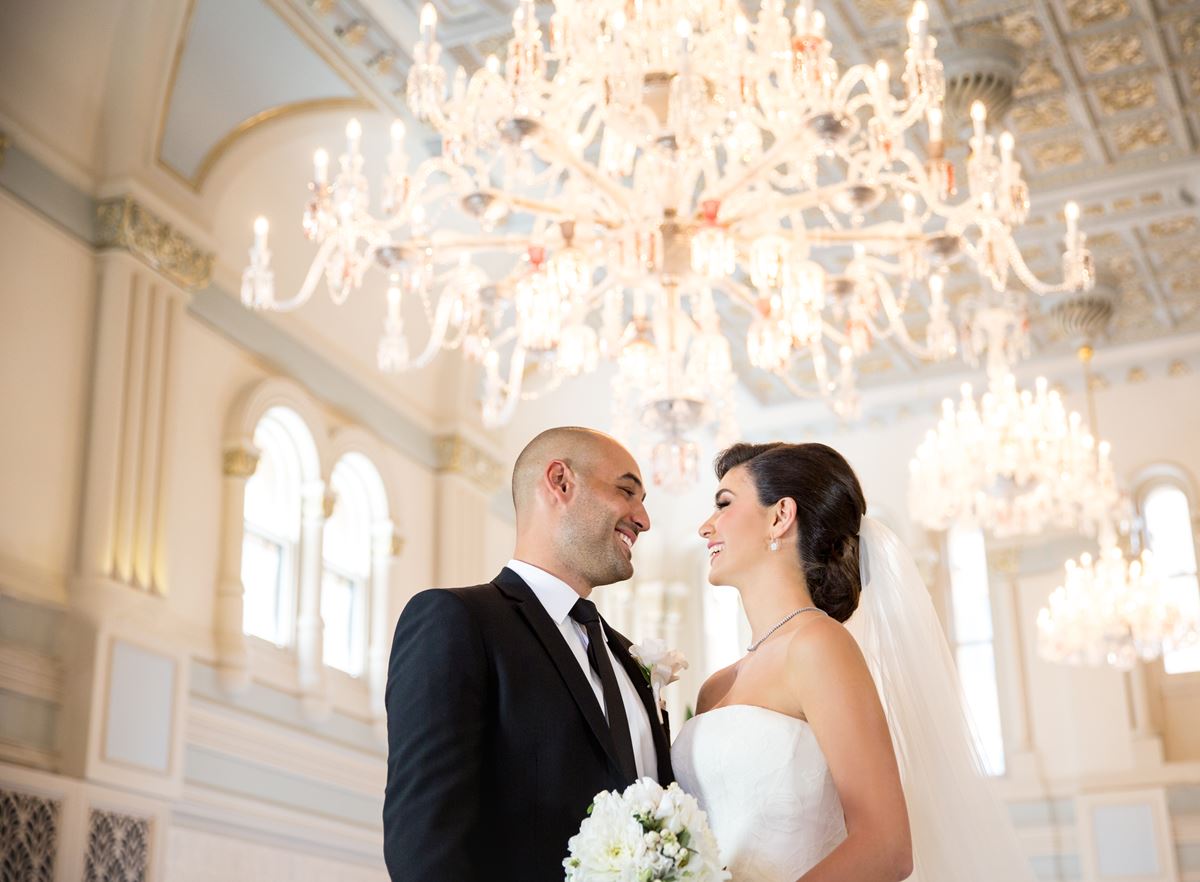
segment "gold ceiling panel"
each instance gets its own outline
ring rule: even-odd
[[[1158,102],[1158,94],[1154,81],[1150,76],[1134,75],[1099,84],[1095,88],[1095,93],[1100,106],[1105,114],[1112,115],[1133,110],[1154,108]]]
[[[1036,102],[1017,105],[1010,111],[1010,118],[1015,129],[1022,135],[1064,125],[1070,122],[1070,118],[1065,100],[1061,95],[1051,95]]]
[[[1141,38],[1135,31],[1123,31],[1092,39],[1082,44],[1082,52],[1085,66],[1088,72],[1094,74],[1102,74],[1123,68],[1139,65],[1145,62],[1146,58]]]
[[[1027,49],[1037,46],[1044,39],[1044,32],[1035,12],[1031,9],[1021,9],[997,18],[974,23],[962,29],[965,37],[977,37],[1002,36]]]
[[[1110,253],[1118,249],[1124,249],[1127,247],[1124,240],[1118,233],[1112,232],[1108,232],[1088,236],[1087,245],[1099,258],[1105,253]]]
[[[1130,279],[1137,275],[1138,269],[1137,263],[1133,256],[1127,252],[1116,254],[1101,262],[1101,266],[1105,269],[1107,273],[1121,280]]]
[[[1047,141],[1030,146],[1029,151],[1039,172],[1078,164],[1086,158],[1086,152],[1082,143],[1078,138]]]
[[[904,20],[911,10],[912,3],[907,0],[854,0],[854,6],[865,23],[872,26],[891,20]]]
[[[501,34],[481,40],[477,45],[476,49],[481,57],[485,59],[490,55],[495,55],[498,59],[503,60],[506,58],[508,45],[513,36],[512,33],[501,33]]]
[[[1127,18],[1130,13],[1130,7],[1127,0],[1069,0],[1066,4],[1068,16],[1073,27],[1081,28]]]
[[[1063,82],[1061,76],[1048,58],[1042,57],[1032,61],[1024,67],[1014,89],[1014,97],[1019,100],[1028,97],[1050,91],[1054,91],[1062,88]]]
[[[1195,274],[1184,273],[1170,277],[1166,286],[1169,292],[1173,295],[1183,295],[1183,297],[1200,299],[1200,286],[1197,285]]]
[[[1158,117],[1148,119],[1116,126],[1113,131],[1113,139],[1118,151],[1122,155],[1148,149],[1170,145],[1173,139],[1165,119]]]
[[[1200,15],[1193,14],[1176,20],[1175,28],[1180,39],[1180,43],[1183,54],[1190,55],[1200,46]]]
[[[1175,241],[1154,243],[1150,246],[1150,250],[1163,270],[1168,273],[1175,272],[1195,272],[1195,268],[1200,266],[1200,238],[1194,238],[1183,242]]]
[[[1184,215],[1178,217],[1151,223],[1148,227],[1150,234],[1156,237],[1172,237],[1196,231],[1200,226],[1195,215]]]

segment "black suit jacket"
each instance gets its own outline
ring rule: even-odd
[[[491,583],[474,587],[427,590],[412,597],[400,617],[393,640],[386,691],[389,755],[383,818],[385,858],[392,880],[400,882],[561,882],[569,837],[575,835],[596,793],[630,785],[620,772],[607,723],[589,681],[558,628],[527,584],[507,567]],[[629,641],[606,626],[614,656],[625,666],[649,714],[662,784],[673,780],[667,725],[658,723],[649,686],[628,651]]]

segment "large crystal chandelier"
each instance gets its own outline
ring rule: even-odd
[[[676,478],[687,472],[689,435],[702,427],[730,430],[733,369],[722,325],[730,304],[750,316],[745,346],[751,365],[775,375],[797,395],[824,398],[846,417],[855,413],[854,363],[885,337],[922,359],[949,358],[957,339],[939,283],[949,264],[966,260],[996,292],[1006,291],[1012,275],[1037,294],[1088,288],[1093,269],[1074,205],[1068,205],[1061,283],[1045,284],[1031,274],[1012,237],[1029,213],[1028,191],[1010,133],[989,134],[984,105],[975,103],[964,174],[956,175],[943,130],[944,79],[923,0],[913,6],[903,69],[896,77],[885,62],[838,69],[821,12],[804,0],[788,18],[783,0],[764,0],[752,22],[734,0],[555,0],[545,36],[533,0],[519,0],[504,65],[493,58],[469,76],[460,68],[448,78],[431,5],[424,8],[406,93],[410,110],[442,136],[442,153],[410,168],[401,122],[395,122],[378,211],[371,214],[357,121],[351,121],[335,176],[324,151],[317,154],[304,228],[318,252],[298,294],[276,299],[264,224],[243,279],[243,300],[255,308],[292,309],[310,298],[323,277],[335,301],[342,302],[376,264],[388,275],[387,312],[377,360],[385,371],[424,366],[442,348],[458,348],[484,368],[484,423],[504,423],[519,403],[595,367],[600,357],[618,361],[623,393],[619,406],[656,439]],[[429,329],[420,351],[412,352],[404,319],[406,302],[418,300]],[[912,339],[904,317],[927,313],[925,339]]]
[[[1156,575],[1149,551],[1130,562],[1116,542],[1116,531],[1109,526],[1101,532],[1099,553],[1094,560],[1089,553],[1065,564],[1065,582],[1054,590],[1037,617],[1039,655],[1048,660],[1064,664],[1109,666],[1128,671],[1140,661],[1151,661],[1167,652],[1191,646],[1200,636],[1200,625],[1176,596],[1168,582]]]

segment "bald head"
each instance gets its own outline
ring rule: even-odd
[[[558,460],[564,461],[576,472],[587,472],[596,461],[615,447],[624,450],[618,442],[610,436],[596,430],[580,427],[556,427],[544,431],[533,438],[520,453],[513,468],[512,485],[513,500],[518,522],[522,520],[523,513],[529,510],[538,482],[542,479],[546,467],[551,461]]]

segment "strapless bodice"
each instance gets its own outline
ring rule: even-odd
[[[679,786],[696,797],[707,815],[733,882],[794,882],[835,848],[846,836],[842,808],[830,771],[812,730],[805,721],[761,707],[749,705],[729,705],[698,715],[684,724],[672,747],[672,762]]]

